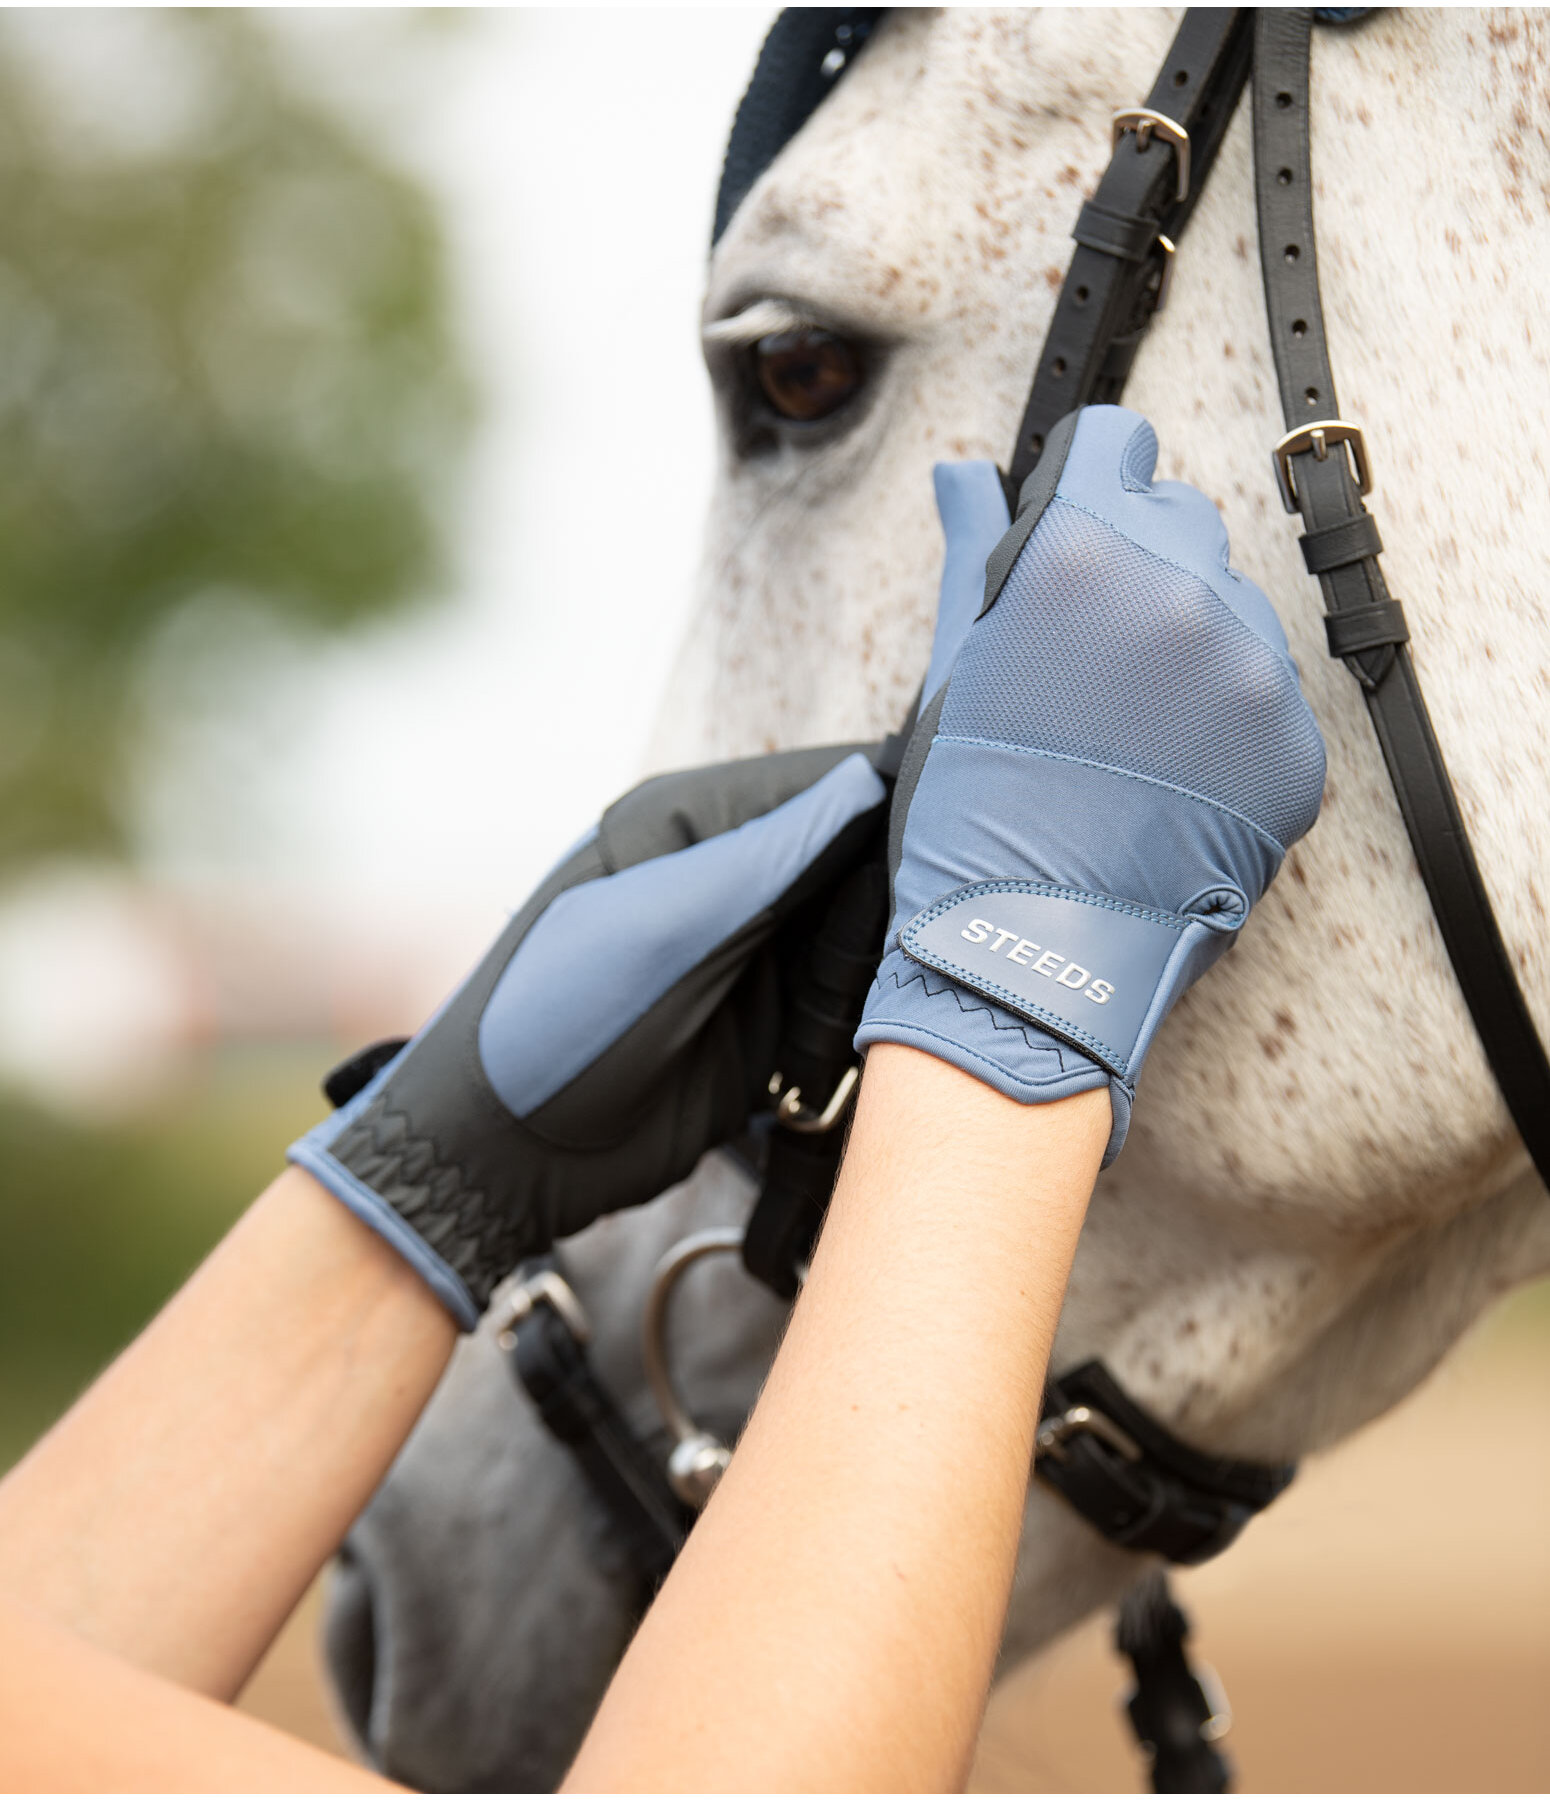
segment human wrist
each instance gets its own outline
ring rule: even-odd
[[[971,1193],[1014,1224],[1013,1241],[1031,1245],[1043,1235],[1023,1228],[1030,1211],[1073,1213],[1079,1224],[1112,1127],[1108,1088],[1103,1083],[1033,1108],[1013,1099],[955,1061],[913,1045],[884,1040],[868,1053],[846,1161],[831,1209],[846,1207],[861,1162],[874,1174],[881,1164],[887,1179],[867,1182],[869,1191],[890,1193],[893,1208],[913,1203],[912,1197]],[[961,1214],[948,1215],[929,1197],[922,1202],[921,1228],[957,1230]]]

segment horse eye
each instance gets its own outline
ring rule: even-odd
[[[853,345],[833,333],[815,328],[772,333],[756,341],[752,351],[754,370],[760,388],[773,409],[786,419],[806,423],[821,420],[836,412],[860,387],[862,376],[860,359]]]

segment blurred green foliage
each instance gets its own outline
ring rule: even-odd
[[[0,1097],[0,1246],[11,1246],[0,1255],[0,1471],[16,1459],[116,1351],[137,1332],[283,1164],[283,1147],[322,1115],[317,1079],[341,1054],[335,1045],[230,1048],[208,1056],[162,1101],[127,1121],[95,1125],[63,1120],[14,1098]]]
[[[471,391],[455,341],[446,253],[434,198],[345,107],[318,60],[354,43],[403,64],[427,23],[419,14],[359,15],[318,52],[275,16],[244,10],[0,11],[0,885],[45,856],[124,856],[155,705],[180,713],[200,676],[225,672],[255,642],[363,625],[436,595],[450,576],[445,523],[472,417]],[[6,1466],[159,1305],[279,1167],[283,1146],[323,1110],[315,1082],[339,1047],[223,1048],[135,1119],[108,1124],[62,1118],[0,1093],[0,1467]],[[184,621],[197,621],[204,658],[181,667],[166,653]]]
[[[0,874],[41,853],[123,851],[139,729],[131,673],[160,628],[191,602],[225,601],[294,630],[351,626],[431,593],[445,573],[440,515],[471,411],[453,340],[441,233],[431,198],[301,79],[263,17],[235,10],[122,13],[0,12]]]

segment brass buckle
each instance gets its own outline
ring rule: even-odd
[[[1293,456],[1311,451],[1317,461],[1326,460],[1330,445],[1343,443],[1349,446],[1354,475],[1360,494],[1364,496],[1373,488],[1363,431],[1360,426],[1337,418],[1313,422],[1286,433],[1273,447],[1273,460],[1278,486],[1287,513],[1298,513],[1302,507],[1295,491],[1290,464]]]
[[[1171,144],[1176,152],[1175,200],[1182,203],[1190,192],[1190,140],[1187,130],[1165,114],[1146,107],[1119,110],[1113,115],[1111,148],[1117,148],[1121,138],[1127,130],[1135,131],[1138,150],[1145,151],[1154,134]]]
[[[777,1122],[796,1133],[816,1135],[828,1132],[835,1126],[849,1101],[859,1077],[859,1067],[853,1064],[843,1074],[828,1101],[820,1111],[802,1103],[800,1087],[794,1085],[783,1092],[784,1078],[778,1071],[771,1078],[768,1089],[771,1096],[778,1097],[775,1112]]]
[[[1067,1458],[1065,1446],[1068,1439],[1079,1432],[1094,1436],[1116,1451],[1127,1461],[1139,1462],[1144,1454],[1136,1442],[1104,1413],[1086,1405],[1076,1405],[1041,1422],[1036,1435],[1035,1460],[1049,1455],[1063,1463]]]

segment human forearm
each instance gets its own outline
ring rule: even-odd
[[[873,1050],[845,1165],[812,1271],[770,1379],[728,1473],[618,1674],[567,1784],[574,1788],[943,1788],[963,1781],[993,1663],[1012,1572],[1045,1364],[1088,1196],[1109,1129],[1108,1098],[1100,1090],[1045,1107],[1022,1107],[937,1060],[897,1046]]]
[[[0,1590],[129,1661],[215,1696],[233,1696],[383,1475],[440,1377],[456,1335],[450,1318],[408,1266],[301,1171],[292,1170],[275,1182],[167,1308],[0,1486]]]
[[[0,1790],[11,1792],[403,1792],[361,1767],[290,1737],[261,1722],[134,1667],[0,1595]]]

